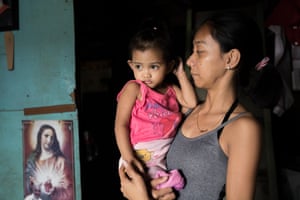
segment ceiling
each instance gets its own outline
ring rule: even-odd
[[[128,39],[141,19],[150,15],[157,15],[162,17],[168,21],[171,28],[175,31],[178,36],[179,47],[181,48],[185,41],[185,35],[187,10],[198,11],[214,10],[232,8],[250,4],[254,4],[262,1],[258,0],[228,0],[224,1],[210,0],[205,1],[187,0],[124,0],[120,2],[112,1],[74,0],[75,14],[76,49],[78,59],[87,60],[102,59],[114,57],[116,55],[115,51],[127,53],[127,47]],[[269,8],[273,6],[277,0],[262,0],[265,8]]]

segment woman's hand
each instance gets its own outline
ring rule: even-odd
[[[167,181],[169,177],[165,176],[164,177],[160,177],[152,180],[151,182],[152,190],[152,195],[154,199],[163,200],[173,200],[177,197],[176,196],[172,188],[171,187],[158,189],[154,189],[159,185]]]
[[[174,200],[176,196],[172,188],[153,189],[158,185],[167,181],[168,177],[162,177],[155,179],[154,178],[151,182],[152,192],[152,198],[148,192],[147,184],[145,180],[141,174],[135,170],[133,166],[129,164],[129,165],[124,166],[123,164],[119,169],[119,174],[121,187],[121,191],[123,194],[123,196],[130,200],[149,200],[153,199],[166,200]]]
[[[130,200],[149,200],[151,199],[148,193],[147,187],[144,179],[142,175],[138,173],[130,164],[125,167],[123,164],[119,169],[119,174],[121,187],[121,191],[123,194],[123,196]]]

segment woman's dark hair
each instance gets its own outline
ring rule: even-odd
[[[258,106],[265,107],[272,107],[278,101],[282,84],[280,76],[275,67],[269,64],[258,70],[254,67],[265,57],[264,50],[263,36],[260,28],[254,19],[249,16],[238,11],[229,11],[226,13],[222,12],[222,13],[217,12],[203,20],[200,26],[207,25],[210,29],[212,37],[219,43],[221,50],[225,53],[233,49],[237,49],[240,51],[241,55],[240,61],[237,67],[236,80],[239,87],[243,88],[246,92]]]

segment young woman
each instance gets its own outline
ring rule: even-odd
[[[193,52],[187,60],[195,86],[206,90],[207,94],[205,100],[195,108],[191,110],[178,130],[167,155],[167,167],[181,170],[187,181],[185,187],[176,193],[170,188],[156,189],[155,185],[163,183],[167,178],[154,179],[151,183],[153,192],[148,193],[145,181],[131,166],[122,166],[119,171],[121,185],[121,190],[126,198],[133,200],[150,199],[183,199],[212,200],[223,199],[225,195],[227,200],[250,200],[254,199],[257,168],[259,163],[261,147],[261,127],[259,122],[242,104],[239,100],[241,88],[251,96],[255,102],[256,75],[263,71],[267,64],[263,54],[262,37],[259,28],[253,19],[238,12],[230,12],[213,15],[204,20],[196,31],[193,40]]]

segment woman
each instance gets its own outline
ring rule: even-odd
[[[193,51],[187,61],[195,86],[207,91],[205,100],[194,109],[187,113],[184,121],[179,129],[167,155],[167,167],[171,169],[175,168],[181,170],[186,179],[186,187],[175,194],[171,188],[165,188],[160,190],[154,189],[149,194],[142,176],[135,172],[132,166],[123,166],[119,171],[121,183],[121,190],[127,199],[183,199],[212,200],[223,199],[225,195],[227,200],[254,200],[256,175],[260,157],[261,145],[261,126],[254,116],[245,108],[239,100],[241,88],[245,88],[250,97],[256,97],[255,86],[251,80],[257,81],[256,77],[249,77],[261,72],[267,64],[263,56],[263,50],[261,34],[257,25],[253,20],[237,12],[214,14],[203,21],[195,33],[193,43]],[[154,188],[166,180],[162,178],[153,180],[150,185]]]

